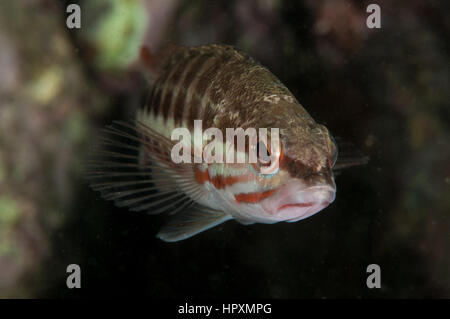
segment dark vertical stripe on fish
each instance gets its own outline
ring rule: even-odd
[[[144,112],[148,114],[151,112],[153,104],[154,98],[155,100],[156,89],[156,85],[152,85],[150,92],[147,98],[146,104],[144,110],[146,111]]]
[[[170,106],[174,97],[174,91],[177,81],[183,72],[185,67],[188,62],[188,59],[182,59],[175,63],[172,67],[169,72],[167,79],[164,84],[163,92],[163,97],[161,101],[160,110],[161,108],[161,113],[165,122],[167,121],[169,114]]]
[[[179,122],[186,121],[189,128],[193,128],[193,120],[191,124],[188,117],[189,111],[193,104],[191,103],[193,95],[195,90],[195,86],[198,81],[202,75],[204,71],[205,65],[209,64],[212,58],[212,54],[203,54],[193,58],[195,60],[190,71],[186,76],[184,82],[183,88],[185,89],[185,93],[184,98],[182,102],[184,107],[180,108],[176,108],[174,116],[176,122],[179,117]]]
[[[184,121],[191,130],[195,119],[202,119],[205,125],[213,125],[214,116],[219,112],[222,106],[221,101],[226,99],[229,94],[228,90],[236,86],[242,72],[241,64],[246,58],[229,47],[209,46],[197,49],[193,48],[177,52],[166,64],[151,93],[150,106],[155,116],[162,115],[164,121],[171,117],[176,125],[180,125]]]
[[[202,93],[201,106],[201,117],[206,125],[209,126],[213,125],[214,116],[217,114],[217,109],[220,99],[216,98],[213,94],[217,87],[221,82],[221,77],[224,72],[229,68],[230,63],[234,63],[231,55],[224,55],[218,59],[216,66],[209,76],[209,78],[204,77],[204,83],[202,83],[201,89],[198,93]]]
[[[190,86],[188,90],[187,103],[186,107],[185,116],[188,128],[193,129],[194,120],[198,119],[202,119],[202,110],[203,106],[201,104],[202,98],[204,94],[206,86],[212,81],[211,73],[213,73],[220,65],[220,57],[214,56],[209,56],[207,58],[199,69],[197,76]]]
[[[155,117],[158,116],[160,103],[162,91],[161,85],[158,84],[159,80],[154,86],[155,86],[155,92],[154,97],[151,102],[151,108]]]
[[[204,114],[207,108],[210,108],[209,101],[209,97],[207,93],[207,89],[212,86],[215,80],[216,80],[216,76],[224,66],[226,60],[224,56],[217,56],[212,59],[212,63],[206,68],[202,75],[199,79],[197,83],[194,91],[194,95],[197,99],[196,103],[191,106],[195,108],[196,106],[197,110],[191,110],[192,113],[196,113],[196,118],[192,119],[192,124],[194,119],[203,119],[205,125],[210,126],[213,122],[207,122],[204,116]]]
[[[187,93],[187,86],[186,79],[189,74],[196,72],[195,65],[200,60],[201,56],[197,56],[189,59],[182,73],[175,86],[174,86],[172,102],[170,106],[169,115],[173,117],[174,122],[176,125],[181,124],[182,120],[182,116],[185,105],[185,100]]]

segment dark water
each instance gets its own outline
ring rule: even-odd
[[[1,4],[0,65],[5,71],[0,75],[0,119],[0,217],[0,296],[73,298],[129,296],[167,297],[380,298],[450,297],[450,207],[449,88],[447,3],[443,1],[377,1],[381,8],[381,29],[368,29],[366,23],[368,1],[175,1],[117,2],[81,1],[82,29],[67,29],[65,7],[69,2],[48,0]],[[185,241],[166,244],[154,237],[164,219],[115,207],[90,189],[82,174],[82,162],[99,129],[113,120],[129,119],[144,102],[147,90],[144,79],[132,59],[142,43],[158,49],[168,43],[195,45],[210,43],[232,44],[253,56],[280,78],[318,123],[325,124],[333,134],[353,143],[371,158],[367,165],[346,170],[336,178],[337,194],[335,202],[319,214],[298,223],[258,224],[246,226],[230,221]],[[66,288],[67,264],[78,264],[82,270],[82,289]],[[366,268],[371,263],[381,267],[381,289],[368,289]]]

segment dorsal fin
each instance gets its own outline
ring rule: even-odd
[[[150,78],[152,83],[158,76],[168,57],[175,51],[178,46],[172,44],[167,46],[163,49],[156,52],[152,52],[148,46],[143,45],[140,50],[140,63],[143,67],[146,73]]]

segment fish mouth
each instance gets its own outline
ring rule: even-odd
[[[334,185],[320,185],[309,187],[301,187],[302,185],[295,184],[291,185],[288,185],[272,196],[267,199],[265,203],[262,205],[267,214],[270,215],[273,220],[293,222],[309,217],[325,208],[333,202],[335,198],[335,189]]]
[[[278,210],[279,211],[286,208],[299,207],[310,207],[316,204],[313,202],[305,202],[303,203],[295,203],[285,204],[279,207]]]

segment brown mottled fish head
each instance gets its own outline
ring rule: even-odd
[[[280,136],[279,168],[274,174],[260,175],[257,180],[260,186],[259,191],[268,195],[256,203],[266,216],[275,221],[297,221],[308,217],[318,212],[329,205],[335,198],[336,187],[332,168],[337,158],[337,146],[332,136],[326,127],[316,123],[297,101],[292,102],[282,101],[272,107],[269,114],[259,119],[258,127],[279,128]]]
[[[332,136],[328,130],[324,125],[318,124],[308,115],[300,105],[297,105],[297,112],[292,108],[287,112],[285,123],[280,123],[280,126],[284,127],[281,132],[283,142],[285,159],[284,163],[286,168],[290,172],[291,177],[304,179],[309,176],[332,174],[332,169],[337,158],[337,146]]]

